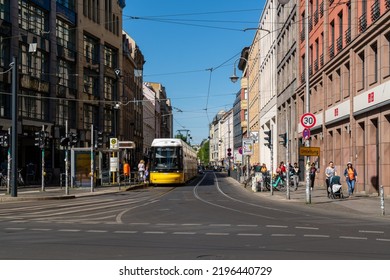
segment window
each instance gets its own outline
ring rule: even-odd
[[[10,11],[9,13],[10,6],[9,1],[11,0],[0,0],[0,19],[5,19],[3,20],[9,21],[10,19]]]
[[[75,51],[75,28],[64,21],[57,18],[56,21],[56,30],[57,44],[63,47],[72,51]]]
[[[369,73],[369,78],[370,84],[376,83],[378,80],[378,51],[377,44],[376,42],[370,46]]]
[[[57,125],[64,126],[65,126],[66,122],[67,121],[68,121],[68,125],[73,128],[75,125],[76,116],[75,111],[76,113],[75,106],[75,102],[65,99],[59,99],[56,103],[56,115],[55,120]]]
[[[116,84],[115,80],[106,76],[104,78],[104,98],[107,100],[113,100],[114,95],[116,92]]]
[[[99,98],[99,76],[96,72],[86,69],[84,69],[84,79],[83,92],[89,94],[89,95],[93,95]]]
[[[49,31],[48,18],[48,13],[41,9],[37,6],[32,5],[28,2],[22,1],[19,0],[19,27],[24,30],[28,31],[40,36],[42,31]]]
[[[84,35],[84,55],[86,59],[87,63],[98,64],[99,64],[99,42],[98,40],[86,35]]]
[[[344,91],[344,98],[350,96],[350,84],[351,80],[350,73],[350,64],[348,61],[345,65],[344,63],[344,71],[342,87]]]
[[[22,73],[31,75],[33,77],[48,81],[49,66],[48,59],[48,54],[38,49],[33,53],[29,53],[29,45],[24,45],[24,44],[20,46],[21,68]]]
[[[117,52],[116,50],[107,46],[105,46],[104,49],[104,65],[113,69],[117,67],[118,63],[117,62],[117,56],[118,58]]]
[[[385,74],[386,76],[390,75],[390,32],[388,32],[385,36],[384,44],[383,51],[383,63]]]
[[[357,80],[358,90],[361,90],[365,88],[365,55],[364,51],[363,51],[359,53],[357,57],[357,70],[356,68],[357,74]]]
[[[84,104],[83,109],[84,114],[83,123],[83,128],[86,129],[90,129],[92,124],[97,124],[98,118],[98,107],[88,104]]]
[[[104,131],[113,131],[113,127],[114,113],[113,111],[114,109],[105,108],[104,111]]]
[[[23,117],[38,120],[43,120],[43,121],[47,120],[48,106],[48,100],[41,94],[35,91],[23,90],[19,90],[22,96],[19,100],[19,114]]]

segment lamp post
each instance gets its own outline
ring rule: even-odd
[[[247,83],[247,128],[247,138],[251,140],[250,131],[249,104],[249,63],[247,59],[243,57],[240,57],[235,61],[233,70],[233,74],[230,78],[230,80],[234,83],[236,83],[237,82],[239,78],[236,74],[236,65],[237,61],[241,60],[241,59],[245,61],[247,65],[247,71],[246,75]],[[248,180],[249,179],[250,165],[250,156],[253,151],[252,150],[253,144],[251,147],[251,150],[247,156],[247,175],[246,179]]]

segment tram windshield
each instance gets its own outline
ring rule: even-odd
[[[181,148],[179,147],[153,147],[152,152],[151,171],[161,171],[176,170],[180,170],[182,169],[181,154]]]

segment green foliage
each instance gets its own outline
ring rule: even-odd
[[[204,165],[208,165],[209,163],[209,157],[210,141],[208,140],[204,141],[203,141],[197,155],[200,160],[200,162]]]

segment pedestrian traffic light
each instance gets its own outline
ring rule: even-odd
[[[0,145],[3,147],[8,147],[9,145],[9,137],[8,132],[7,134],[1,135],[0,136]]]
[[[270,130],[269,131],[265,131],[263,132],[267,135],[266,136],[265,138],[264,136],[265,144],[263,145],[268,146],[268,148],[271,148],[272,144],[272,131]]]
[[[99,148],[103,146],[103,133],[104,132],[100,131],[95,130],[95,148]]]
[[[288,141],[287,137],[287,133],[281,133],[283,134],[279,134],[280,139],[281,137],[280,143],[285,147],[287,147],[287,141]]]
[[[232,153],[231,155],[231,148],[228,148],[227,151],[228,152],[227,155],[229,157],[231,157]]]

